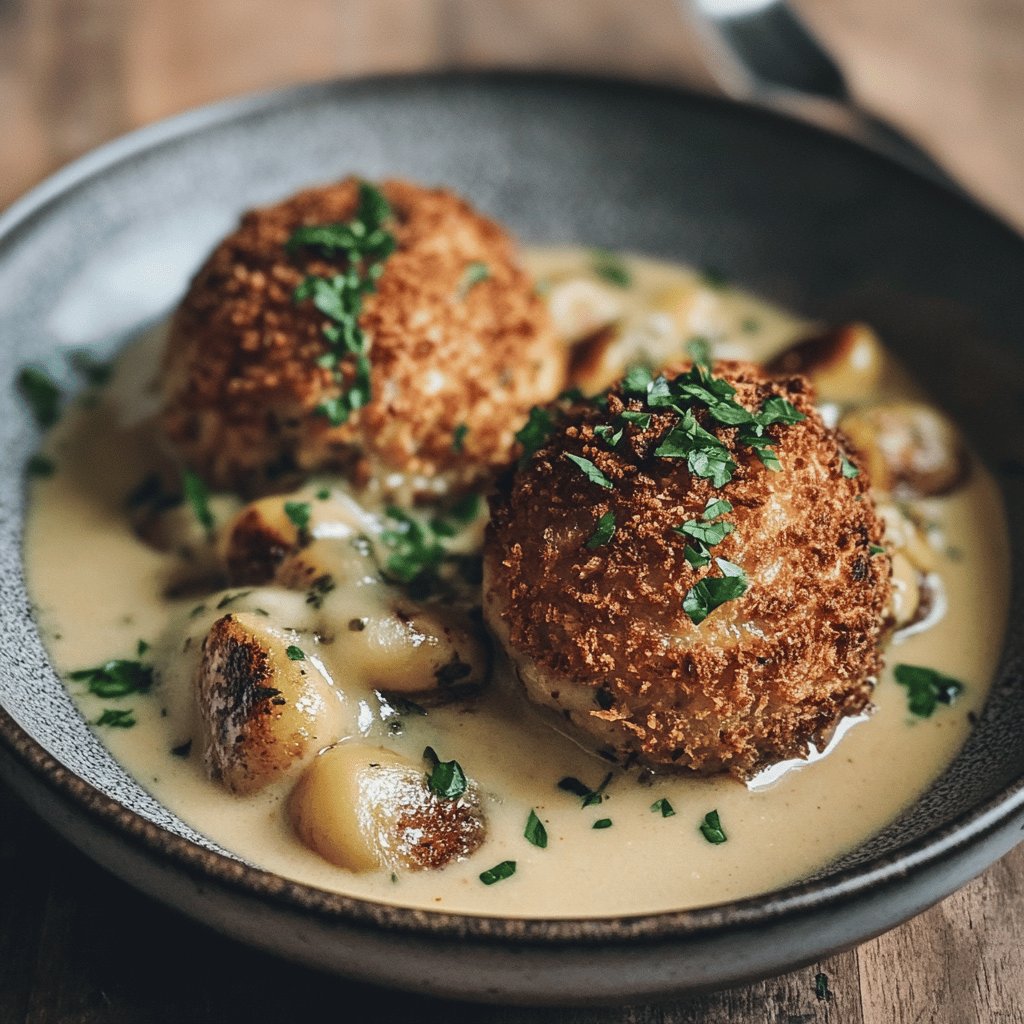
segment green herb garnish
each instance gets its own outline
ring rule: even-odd
[[[686,458],[690,471],[699,477],[711,479],[715,487],[721,487],[731,479],[736,466],[722,441],[699,425],[692,411],[688,409],[664,438],[654,454],[659,457],[674,458]]]
[[[544,446],[550,436],[554,426],[550,413],[545,407],[535,406],[530,411],[528,421],[515,435],[516,440],[521,444],[523,450],[519,460],[519,466],[525,465],[533,454]]]
[[[569,453],[565,453],[565,457],[580,469],[589,481],[605,489],[613,489],[613,484],[593,462],[586,458]]]
[[[652,383],[653,377],[650,368],[643,364],[637,364],[628,368],[621,384],[622,389],[626,394],[641,396],[646,396],[648,389]]]
[[[91,387],[98,388],[107,384],[112,376],[113,368],[111,363],[97,359],[91,352],[85,349],[79,349],[70,353],[69,361],[73,369],[82,376]]]
[[[208,540],[212,537],[215,524],[215,519],[209,504],[209,493],[205,484],[198,475],[190,470],[184,470],[182,474],[182,484],[185,496],[192,509],[193,514],[206,533]]]
[[[860,470],[845,456],[841,456],[840,461],[841,472],[843,477],[849,479],[853,479],[859,476]]]
[[[724,559],[715,557],[715,561],[724,575],[720,577],[707,577],[699,582],[687,592],[683,605],[683,609],[695,625],[699,625],[716,609],[725,603],[741,596],[748,590],[749,582],[742,568]]]
[[[897,664],[894,668],[895,681],[908,689],[908,707],[911,713],[920,717],[930,717],[939,703],[951,705],[964,688],[964,684],[931,668],[904,664]]]
[[[595,821],[592,825],[592,829],[597,830],[601,830],[609,828],[612,826],[612,819],[608,818],[603,818]]]
[[[481,505],[481,496],[477,493],[469,493],[452,505],[448,512],[458,523],[465,525],[476,519],[479,514]]]
[[[91,693],[102,698],[115,698],[138,692],[147,692],[153,685],[153,668],[134,660],[113,659],[97,667],[74,671],[69,674],[70,680],[85,682]]]
[[[815,977],[815,992],[816,998],[820,1001],[828,1001],[832,999],[832,993],[829,988],[829,980],[827,975],[823,973],[817,973]]]
[[[886,549],[882,546],[874,544],[870,544],[869,547],[869,555],[873,557],[877,555],[886,555]]]
[[[323,606],[324,598],[337,587],[331,575],[326,574],[312,581],[309,589],[306,594],[305,603],[318,610]]]
[[[609,510],[598,519],[593,532],[587,541],[585,546],[591,550],[607,544],[614,534],[616,529],[615,513]]]
[[[547,847],[548,837],[545,827],[537,815],[534,809],[531,809],[524,831],[524,837],[533,845],[539,848],[543,849]]]
[[[648,428],[652,418],[650,413],[641,412],[629,410],[626,410],[619,414],[619,419],[626,423],[634,425],[640,430],[644,430]]]
[[[225,594],[218,602],[215,607],[217,611],[229,606],[241,599],[250,595],[253,590],[246,590]]]
[[[464,793],[468,787],[468,780],[463,770],[458,762],[454,760],[445,762],[439,759],[432,747],[427,747],[424,752],[424,758],[433,765],[427,779],[430,790],[438,796],[444,799],[456,799]]]
[[[467,265],[464,271],[458,292],[459,299],[465,298],[471,289],[478,284],[488,280],[491,275],[489,266],[481,261],[473,261]]]
[[[453,428],[452,449],[454,453],[462,453],[464,448],[465,439],[469,431],[469,425],[462,423]]]
[[[431,524],[423,524],[398,507],[390,506],[385,511],[390,524],[381,534],[381,541],[391,550],[384,569],[385,577],[406,584],[431,575],[445,557],[445,550],[437,538],[445,533],[439,533]]]
[[[660,798],[649,807],[652,812],[659,812],[663,818],[674,816],[676,812],[667,798]]]
[[[133,727],[136,723],[133,709],[105,709],[95,724],[99,726],[106,726],[120,728],[128,728]]]
[[[137,657],[142,658],[150,649],[150,644],[146,641],[142,639],[139,639],[136,646]]]
[[[723,843],[727,841],[727,837],[722,828],[717,810],[712,810],[705,815],[703,823],[700,824],[699,828],[705,839],[710,843],[715,845]]]
[[[308,536],[308,532],[312,510],[311,504],[307,502],[288,501],[284,503],[284,510],[287,517],[296,528],[301,539]]]
[[[28,475],[39,478],[47,478],[53,476],[56,471],[56,464],[49,458],[40,454],[35,454],[28,459],[25,466],[25,470]]]
[[[60,389],[45,372],[35,367],[28,366],[22,369],[17,380],[18,389],[31,411],[40,428],[46,429],[54,425],[59,418],[61,394]]]
[[[304,661],[306,658],[304,651],[296,645],[288,645],[286,649],[286,654],[289,660],[294,661]]]
[[[610,448],[614,449],[621,439],[623,434],[623,428],[617,428],[610,425],[599,425],[594,428],[594,434],[603,440]]]
[[[601,803],[604,798],[604,791],[612,779],[612,773],[609,772],[597,788],[593,790],[576,777],[563,777],[557,784],[558,788],[582,798],[582,808]]]
[[[611,284],[621,288],[628,288],[632,283],[632,275],[621,258],[610,251],[600,249],[592,251],[592,268],[595,274]]]
[[[506,860],[482,872],[479,876],[481,882],[486,885],[491,885],[499,881],[510,878],[515,874],[516,868],[516,861]]]
[[[708,339],[702,336],[695,336],[687,341],[686,346],[687,352],[694,363],[706,370],[710,370],[712,362],[711,345]]]
[[[355,371],[342,394],[325,399],[314,410],[336,427],[346,422],[351,413],[365,406],[371,400],[371,374],[367,340],[359,324],[364,295],[374,291],[386,260],[396,248],[395,238],[384,226],[391,216],[391,209],[384,195],[369,183],[360,182],[358,211],[354,219],[346,223],[302,226],[294,231],[287,244],[288,251],[293,254],[302,247],[313,248],[325,259],[342,259],[346,270],[331,277],[308,276],[295,289],[294,302],[308,301],[330,321],[322,330],[330,348],[318,362],[321,367],[332,370],[335,383],[342,386],[346,381],[338,365],[346,358]]]
[[[325,487],[318,490],[315,495],[318,500],[325,501],[329,500],[331,497],[331,490]]]

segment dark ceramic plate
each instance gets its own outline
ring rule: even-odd
[[[1024,243],[975,205],[847,142],[778,116],[673,90],[557,77],[489,75],[386,79],[294,89],[205,109],[134,134],[99,151],[50,179],[0,218],[0,379],[11,382],[19,366],[83,344],[109,350],[172,307],[205,253],[245,207],[278,199],[300,186],[355,172],[450,184],[529,241],[575,241],[718,267],[744,286],[812,317],[869,320],[964,427],[984,459],[1002,475],[1020,584],[1024,496],[1018,461],[1024,434]],[[1024,702],[1020,586],[1016,586],[1009,639],[988,706],[956,764],[899,822],[817,878],[762,897],[694,911],[611,919],[516,921],[393,909],[296,885],[218,853],[128,777],[93,736],[51,669],[31,617],[21,566],[24,463],[38,439],[9,385],[0,427],[0,767],[11,784],[63,834],[122,878],[214,927],[289,958],[378,982],[464,997],[543,1002],[631,1000],[727,984],[791,968],[887,929],[950,893],[1016,844],[1024,816]]]

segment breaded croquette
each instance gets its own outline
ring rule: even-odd
[[[634,373],[601,398],[535,413],[523,439],[532,447],[494,495],[485,549],[485,610],[490,627],[504,644],[531,699],[555,710],[618,761],[748,777],[767,764],[806,754],[810,743],[823,743],[841,717],[864,710],[882,662],[880,649],[890,592],[890,560],[879,556],[883,529],[862,471],[815,409],[805,377],[771,378],[752,364],[724,363],[713,369],[679,367],[654,380]]]
[[[430,493],[471,486],[509,457],[515,429],[533,403],[549,400],[564,384],[566,355],[554,340],[548,312],[519,263],[512,237],[450,192],[392,180],[376,189],[351,178],[336,184],[306,190],[280,203],[245,214],[239,227],[219,244],[198,273],[173,320],[165,359],[163,424],[168,438],[182,459],[213,486],[253,493],[285,489],[308,472],[326,469],[346,471],[357,482]]]

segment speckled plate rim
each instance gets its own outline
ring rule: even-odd
[[[938,867],[1017,823],[1013,819],[1024,811],[1024,777],[1016,779],[988,801],[894,852],[856,866],[750,898],[688,910],[589,918],[511,918],[417,910],[339,894],[293,881],[201,847],[158,826],[107,795],[63,766],[0,706],[0,744],[47,789],[146,854],[165,859],[195,876],[244,894],[323,919],[373,926],[385,931],[546,946],[665,941],[781,923],[827,906],[839,909],[856,898],[893,885],[929,867]],[[717,116],[769,121],[776,130],[812,134],[816,141],[886,165],[889,172],[911,178],[917,188],[931,190],[948,203],[960,204],[1005,234],[1024,251],[1024,239],[977,202],[838,135],[770,110],[668,86],[572,74],[500,71],[377,76],[286,87],[203,106],[124,135],[59,170],[0,214],[0,248],[16,244],[48,207],[113,166],[154,151],[175,140],[238,119],[295,105],[327,92],[342,96],[346,90],[365,90],[396,83],[437,83],[447,81],[585,87],[644,93],[706,107]]]

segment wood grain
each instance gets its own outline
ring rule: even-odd
[[[320,1018],[327,1009],[349,1020],[372,1001],[378,1019],[423,1022],[634,1024],[911,1024],[1024,1024],[1024,849],[1016,851],[959,893],[901,928],[851,951],[781,978],[664,1006],[572,1011],[463,1006],[375,990],[284,965],[206,931],[145,899],[88,862],[38,823],[0,786],[0,1021],[4,1024],[163,1024],[279,1021]],[[670,0],[547,2],[540,0],[190,0],[0,0],[0,208],[48,172],[125,130],[203,102],[255,89],[336,75],[453,66],[561,67],[713,87],[701,50]],[[922,140],[980,196],[1024,226],[1024,5],[1018,0],[797,0],[797,5],[839,55],[861,97]],[[817,998],[816,974],[828,975],[829,997]]]

